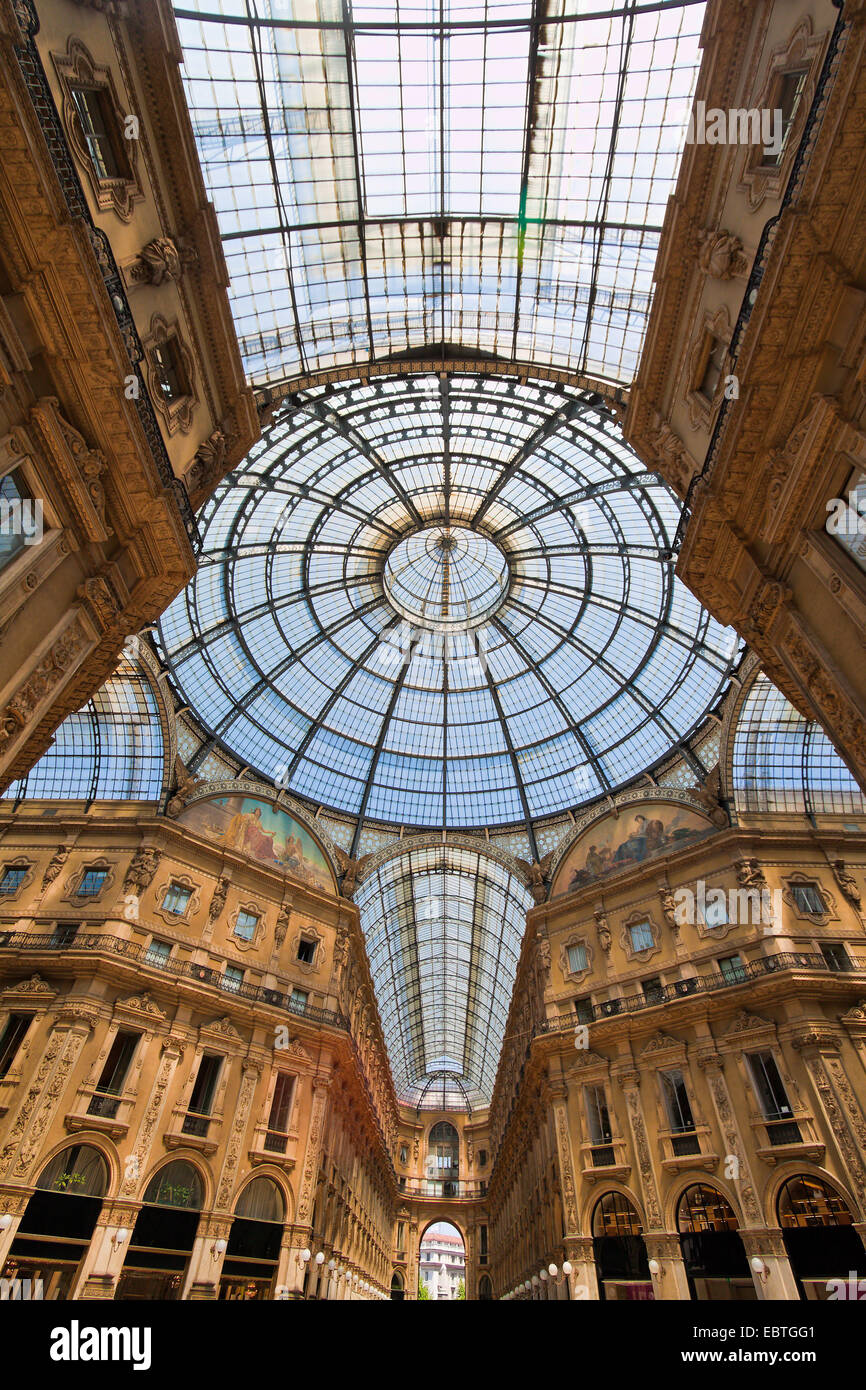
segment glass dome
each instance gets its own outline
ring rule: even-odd
[[[714,621],[675,577],[671,546],[680,511],[676,496],[623,444],[618,425],[598,395],[549,382],[433,372],[304,390],[291,397],[242,466],[230,475],[199,516],[205,542],[199,573],[161,619],[158,639],[173,682],[211,736],[261,776],[314,803],[364,820],[421,827],[478,827],[532,822],[620,787],[684,745],[722,695],[739,648],[734,634]]]

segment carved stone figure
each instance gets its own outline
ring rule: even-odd
[[[135,854],[125,874],[123,885],[124,892],[130,892],[134,890],[140,895],[151,883],[157,870],[160,860],[160,852],[153,848],[140,848]]]
[[[728,824],[728,816],[721,802],[721,777],[720,768],[717,763],[708,773],[702,784],[693,790],[692,794],[709,816],[713,823],[720,828]]]
[[[45,892],[49,885],[54,882],[60,873],[69,855],[69,848],[65,846],[60,846],[55,852],[45,870],[43,875],[42,884],[42,891]]]
[[[612,939],[606,914],[603,909],[597,909],[594,913],[597,937],[601,948],[607,955],[610,952]]]
[[[743,252],[743,244],[737,236],[721,229],[704,229],[699,236],[699,250],[698,259],[700,267],[704,272],[712,277],[727,280],[746,274],[750,264]]]
[[[176,789],[167,806],[166,813],[170,818],[176,818],[180,813],[195,788],[202,780],[196,775],[189,772],[181,758],[177,756],[175,762],[175,771]]]
[[[766,888],[766,879],[758,861],[754,859],[744,859],[736,862],[737,881],[742,888],[755,888],[759,890]]]
[[[179,282],[182,277],[183,269],[180,253],[174,241],[166,236],[151,241],[142,248],[140,255],[151,285],[159,285],[166,281]]]
[[[845,896],[855,907],[859,912],[862,902],[861,893],[853,876],[846,867],[844,860],[838,859],[833,862],[833,870],[835,879]]]
[[[215,922],[225,908],[230,882],[229,877],[221,876],[215,886],[208,910],[208,918],[211,923]]]
[[[286,936],[291,916],[291,905],[281,907],[278,917],[274,934],[275,944],[277,948],[281,948]]]

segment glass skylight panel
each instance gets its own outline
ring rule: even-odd
[[[680,157],[684,113],[693,96],[704,4],[622,7],[567,5],[568,19],[551,7],[535,31],[530,5],[352,4],[345,25],[336,0],[299,0],[286,7],[213,0],[175,8],[185,57],[184,76],[199,153],[223,237],[231,281],[231,298],[247,371],[258,382],[287,380],[303,371],[355,362],[445,340],[468,349],[523,356],[628,384],[633,375],[646,325],[659,230]]]
[[[446,381],[422,374],[301,394],[275,421],[258,453],[255,481],[243,468],[225,482],[204,515],[205,547],[200,573],[161,621],[161,645],[174,680],[209,732],[267,780],[279,765],[292,766],[288,791],[335,810],[415,827],[505,825],[525,818],[527,788],[547,788],[528,802],[531,817],[573,806],[606,783],[621,784],[664,757],[718,699],[738,650],[736,638],[713,622],[674,577],[668,535],[678,504],[662,483],[643,472],[594,405],[571,389],[466,376]],[[419,458],[411,421],[421,399],[433,440],[448,440],[449,476],[438,443]],[[573,780],[574,769],[587,763],[587,737],[598,759],[588,783]],[[313,404],[323,415],[313,435],[308,427]]]

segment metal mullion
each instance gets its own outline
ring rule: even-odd
[[[593,484],[588,484],[576,491],[540,507],[513,521],[496,533],[500,539],[551,514],[584,501],[594,500],[611,492],[639,490],[653,483],[658,483],[658,476],[654,473],[625,475]],[[539,486],[536,480],[533,485]]]
[[[347,92],[350,118],[357,205],[357,228],[361,258],[370,360],[374,359],[375,353],[370,298],[367,260],[364,193],[361,172],[355,94],[357,76],[353,26],[348,0],[341,0],[342,18],[342,30],[345,52],[347,83]]]
[[[531,35],[527,69],[526,115],[520,186],[520,208],[518,218],[518,233],[511,355],[516,357],[519,328],[520,299],[522,288],[523,264],[526,240],[526,211],[534,120],[535,94],[540,78],[538,67],[540,27],[538,22],[539,14],[539,0],[532,0]]]

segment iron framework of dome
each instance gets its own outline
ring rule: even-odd
[[[715,623],[674,576],[670,546],[680,513],[677,498],[623,445],[617,424],[597,396],[571,388],[494,377],[429,374],[308,390],[293,397],[243,464],[200,514],[204,543],[199,574],[160,620],[160,646],[174,684],[211,736],[259,774],[309,802],[356,817],[358,838],[363,821],[454,829],[526,823],[559,812],[622,786],[679,748],[700,777],[704,773],[687,742],[723,692],[739,647],[733,633]]]

